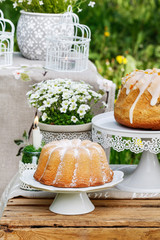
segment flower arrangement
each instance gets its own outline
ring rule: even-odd
[[[95,2],[90,1],[89,3],[87,0],[12,0],[13,2],[13,8],[19,8],[27,12],[31,12],[46,13],[62,13],[66,11],[68,6],[71,5],[73,10],[76,9],[80,12],[83,10],[80,7],[82,3],[87,2],[88,2],[88,6],[93,7],[94,7],[95,3]]]
[[[27,93],[29,104],[34,107],[38,109],[39,112],[41,112],[40,122],[48,124],[57,125],[75,125],[79,124],[90,123],[93,116],[92,109],[93,105],[97,103],[102,97],[102,94],[93,91],[91,86],[83,82],[76,82],[69,79],[55,79],[53,80],[49,80],[33,85],[33,89]]]

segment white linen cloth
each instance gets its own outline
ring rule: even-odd
[[[20,187],[19,173],[17,173],[13,178],[5,189],[2,195],[0,203],[0,217],[2,216],[4,208],[5,208],[9,199],[20,196],[28,198],[53,198],[55,197],[55,193],[53,193],[45,191],[28,191],[20,189],[19,185]],[[160,193],[135,193],[122,191],[114,187],[105,190],[93,193],[88,194],[90,198],[95,199],[104,199],[108,198],[117,199],[124,199],[145,198],[160,198]],[[110,165],[111,169],[114,170],[120,170],[124,172],[124,176],[134,171],[136,167],[136,165]]]

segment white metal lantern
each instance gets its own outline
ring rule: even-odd
[[[65,13],[60,24],[55,25],[51,34],[47,39],[47,46],[46,63],[45,68],[50,69],[57,71],[66,72],[80,72],[86,70],[88,66],[89,46],[91,38],[91,32],[89,28],[85,25],[79,24],[79,20],[78,17],[74,18],[72,23],[66,20],[69,16],[76,15],[70,12],[69,11],[68,15]]]
[[[15,28],[13,23],[9,20],[4,18],[3,12],[0,9],[0,66],[7,66],[12,65],[13,59],[13,54],[14,38],[14,34]]]

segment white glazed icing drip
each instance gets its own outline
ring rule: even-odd
[[[49,153],[50,151],[48,159],[45,166],[44,170],[39,180],[39,181],[43,178],[44,174],[45,173],[50,160],[50,158],[53,152],[58,148],[60,147],[57,146],[52,149],[50,149]]]
[[[103,178],[103,180],[104,184],[107,180],[106,175],[104,169],[105,171],[105,166],[103,162],[102,161],[102,153],[101,149],[97,147],[94,145],[93,144],[92,148],[95,148],[98,152],[101,158],[100,161],[102,174]]]
[[[141,79],[140,79],[138,83],[136,84],[140,91],[138,96],[137,97],[135,101],[130,109],[129,116],[131,125],[133,122],[133,112],[136,105],[139,99],[146,89],[151,82],[151,81],[153,77],[152,75],[143,75],[145,76]]]
[[[158,75],[157,75],[151,85],[148,89],[148,90],[152,96],[151,103],[149,103],[153,106],[156,104],[158,99],[160,95],[160,76]]]
[[[158,69],[152,69],[154,70],[148,69],[144,71],[143,70],[135,71],[130,74],[121,80],[124,86],[125,89],[126,87],[126,94],[128,95],[132,88],[134,89],[132,90],[139,89],[139,94],[130,109],[129,116],[130,122],[132,125],[133,121],[133,113],[136,105],[141,96],[147,88],[148,86],[148,91],[149,91],[152,97],[150,104],[153,106],[157,103],[157,99],[159,98],[160,94],[160,76],[158,75],[159,71]]]
[[[76,186],[77,176],[78,162],[78,156],[79,154],[77,149],[74,149],[74,155],[77,161],[76,160],[75,167],[73,175],[72,182],[70,185],[70,187],[72,187]]]
[[[67,150],[67,147],[63,148],[60,150],[60,162],[58,167],[56,176],[53,182],[54,185],[58,179],[58,178],[61,174],[62,166],[63,162],[63,158]]]

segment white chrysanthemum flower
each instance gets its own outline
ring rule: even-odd
[[[41,96],[40,95],[39,100],[44,100],[45,98],[45,96]]]
[[[57,102],[58,100],[58,98],[56,97],[52,98],[51,97],[50,102],[51,104]]]
[[[30,99],[35,99],[39,98],[39,94],[37,92],[33,94],[30,96]]]
[[[60,108],[60,112],[62,113],[66,113],[67,109],[65,106],[64,106]]]
[[[42,121],[45,121],[48,117],[46,113],[43,113],[42,117]]]
[[[45,106],[44,105],[40,107],[39,106],[38,111],[40,111],[40,112],[45,110]]]
[[[72,111],[76,109],[77,108],[77,104],[76,103],[72,103],[69,108],[70,111]]]
[[[70,99],[70,103],[76,103],[77,102],[77,98],[78,97],[74,96]]]
[[[81,108],[79,108],[77,112],[80,116],[84,116],[86,113],[85,109]]]
[[[62,98],[65,99],[69,99],[70,98],[70,94],[66,92],[67,93],[63,93]]]
[[[78,95],[77,98],[78,101],[81,102],[86,102],[87,100],[83,97],[85,96]]]
[[[66,100],[64,101],[63,101],[61,105],[63,106],[61,107],[65,106],[63,107],[68,107],[69,103],[70,102]]]
[[[71,119],[72,122],[76,123],[78,120],[75,116],[72,116]]]
[[[81,105],[80,105],[79,109],[84,109],[86,111],[90,109],[90,106],[86,105],[88,104],[83,104]]]
[[[86,98],[88,100],[92,99],[91,98],[91,95],[87,95]]]
[[[88,91],[85,89],[79,89],[79,93],[86,95],[88,95]]]
[[[51,101],[50,100],[47,100],[43,101],[44,106],[46,107],[50,107],[51,105]]]

